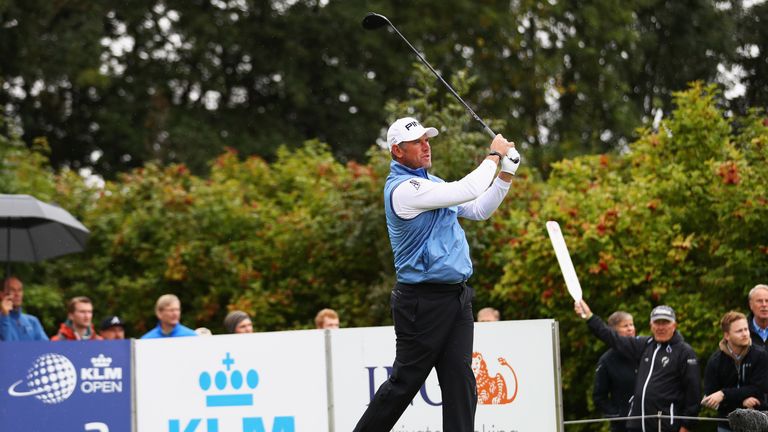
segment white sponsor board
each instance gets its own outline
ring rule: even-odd
[[[556,321],[551,320],[525,320],[475,324],[473,367],[478,383],[478,402],[475,425],[476,432],[555,432],[561,430],[561,413],[559,379],[559,359]],[[393,327],[337,329],[331,333],[333,414],[334,431],[351,431],[380,385],[387,379],[395,354],[395,337]],[[424,386],[392,430],[396,432],[443,431],[440,387],[433,369]]]
[[[209,337],[188,337],[168,339],[138,340],[135,344],[136,402],[136,423],[138,432],[267,432],[328,431],[328,421],[324,331],[309,330],[241,335],[220,335]]]

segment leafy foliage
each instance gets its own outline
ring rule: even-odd
[[[384,12],[445,77],[470,68],[478,83],[462,95],[486,118],[506,119],[505,134],[521,143],[530,164],[546,175],[552,162],[586,153],[595,154],[621,149],[636,138],[635,127],[672,108],[672,91],[695,79],[709,82],[717,77],[719,64],[744,70],[746,95],[730,104],[733,111],[743,113],[742,106],[766,106],[765,3],[743,9],[740,2],[693,1],[684,3],[661,0],[546,2],[527,0],[426,0],[414,2],[316,0],[266,1],[139,0],[128,3],[116,0],[52,2],[33,0],[0,3],[0,103],[21,128],[26,143],[44,135],[49,141],[53,166],[90,167],[107,179],[151,161],[184,163],[196,175],[207,173],[207,162],[231,146],[244,156],[257,155],[272,163],[281,144],[296,149],[308,138],[326,142],[339,161],[362,161],[375,138],[389,98],[404,99],[413,83],[411,62],[416,59],[399,38],[386,29],[367,33],[359,24],[367,11]],[[441,93],[446,91],[434,81],[430,82]]]

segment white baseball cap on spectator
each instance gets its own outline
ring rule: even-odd
[[[676,315],[674,310],[670,306],[664,305],[660,305],[653,309],[650,315],[650,322],[654,322],[658,320],[664,320],[672,322],[676,322]]]

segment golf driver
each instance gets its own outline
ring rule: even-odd
[[[368,30],[374,30],[389,25],[397,34],[411,49],[416,55],[422,63],[426,65],[429,69],[445,86],[449,91],[466,109],[471,116],[482,125],[485,131],[493,138],[497,135],[472,109],[459,95],[426,60],[421,54],[399,31],[391,22],[388,18],[383,15],[373,12],[369,12],[364,18],[361,25]],[[517,164],[520,160],[517,158],[512,161]]]

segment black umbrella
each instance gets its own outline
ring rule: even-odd
[[[30,195],[8,195],[0,194],[0,262],[7,262],[6,276],[10,276],[10,262],[36,262],[72,253],[84,251],[86,240],[91,232],[68,212],[60,207],[40,201]]]

